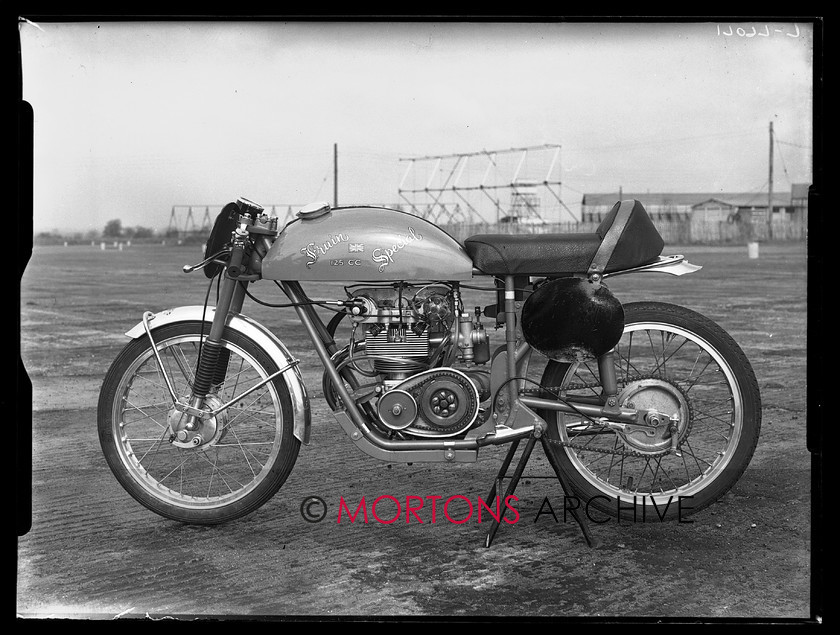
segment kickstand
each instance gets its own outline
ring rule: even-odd
[[[544,451],[562,487],[565,496],[573,496],[574,492],[567,478],[555,456],[548,448],[549,440],[543,435],[541,439]],[[595,547],[597,543],[590,530],[586,516],[582,514],[579,506],[569,509],[573,517],[577,522],[589,547]]]
[[[538,432],[529,437],[504,496],[503,501],[513,494],[526,466],[538,438],[540,438],[545,452],[566,496],[572,493],[570,485],[555,458],[548,450],[546,438]],[[518,448],[519,440],[513,441],[486,500],[487,507],[491,507],[493,501],[501,490],[503,480]],[[581,515],[578,507],[569,510],[579,525],[588,546],[591,547],[595,545],[595,541],[590,531],[586,518]],[[494,518],[485,540],[485,547],[489,548],[500,525],[501,519],[504,515],[503,510],[498,520]]]

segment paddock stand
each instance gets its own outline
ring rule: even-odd
[[[508,485],[503,501],[513,494],[535,446],[537,439],[541,441],[543,448],[550,463],[566,496],[573,493],[570,485],[556,460],[547,447],[549,442],[539,427],[536,427],[528,439],[525,447]],[[502,484],[508,469],[516,453],[520,440],[518,439],[512,442],[509,450],[503,462],[486,501],[488,507],[490,507],[498,492],[502,491]],[[579,507],[570,509],[573,517],[577,522],[589,547],[598,546],[591,532],[586,517],[581,515]],[[504,516],[503,511],[498,519],[494,519],[486,537],[485,547],[489,548]]]

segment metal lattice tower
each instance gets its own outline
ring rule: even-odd
[[[183,214],[180,208],[185,206],[172,206],[167,233],[168,234],[177,232],[178,236],[182,237],[190,233],[196,233],[198,230],[193,212],[193,206],[186,206],[186,210]]]
[[[562,202],[560,172],[560,146],[553,144],[500,150],[405,158],[399,159],[408,164],[397,192],[410,212],[438,224],[467,223],[516,223],[577,222],[581,220]]]

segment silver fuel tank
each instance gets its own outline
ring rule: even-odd
[[[339,207],[331,209],[325,205],[315,213],[303,214],[285,227],[273,244],[262,263],[262,278],[277,280],[325,281],[468,280],[472,278],[473,264],[462,245],[439,227],[417,216],[396,210],[380,207]]]

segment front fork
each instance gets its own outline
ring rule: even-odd
[[[183,410],[184,419],[180,421],[178,434],[185,431],[184,437],[190,436],[201,427],[201,419],[207,414],[204,408],[206,400],[212,389],[224,381],[231,352],[222,346],[222,338],[230,313],[240,313],[244,300],[247,282],[240,282],[225,275],[220,285],[219,296],[208,336],[200,345],[198,361],[192,387],[192,393],[189,403]],[[177,438],[177,442],[185,439]]]

